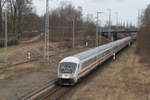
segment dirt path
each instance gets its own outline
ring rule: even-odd
[[[92,73],[92,75],[88,76],[85,80],[80,83],[82,84],[78,84],[76,89],[70,93],[67,97],[64,98],[64,100],[149,100],[150,98],[150,69],[148,65],[143,63],[140,63],[139,61],[139,57],[134,53],[135,49],[135,46],[130,47],[132,48],[127,49],[120,54],[115,61],[111,61],[105,64],[98,69],[97,70],[96,72]]]

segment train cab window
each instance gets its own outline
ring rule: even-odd
[[[75,73],[75,70],[77,66],[77,64],[68,62],[63,62],[65,63],[61,63],[60,66],[60,73],[71,73],[69,74]]]

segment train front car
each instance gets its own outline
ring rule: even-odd
[[[61,85],[74,85],[77,81],[76,73],[77,73],[80,61],[80,60],[74,57],[67,57],[65,58],[61,61],[60,62],[58,66],[58,84]]]

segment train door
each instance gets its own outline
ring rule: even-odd
[[[76,80],[80,79],[79,78],[79,75],[78,74],[81,70],[81,64],[77,64],[76,73],[75,77],[76,75]]]

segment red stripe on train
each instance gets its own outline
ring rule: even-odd
[[[96,67],[97,64],[99,64],[99,62],[103,60],[104,57],[107,57],[111,55],[112,54],[108,54],[106,55],[99,60],[95,61],[96,63],[93,64],[89,67],[88,67],[80,72],[78,73],[78,77],[79,76],[88,71],[88,69],[90,69],[92,67]]]

